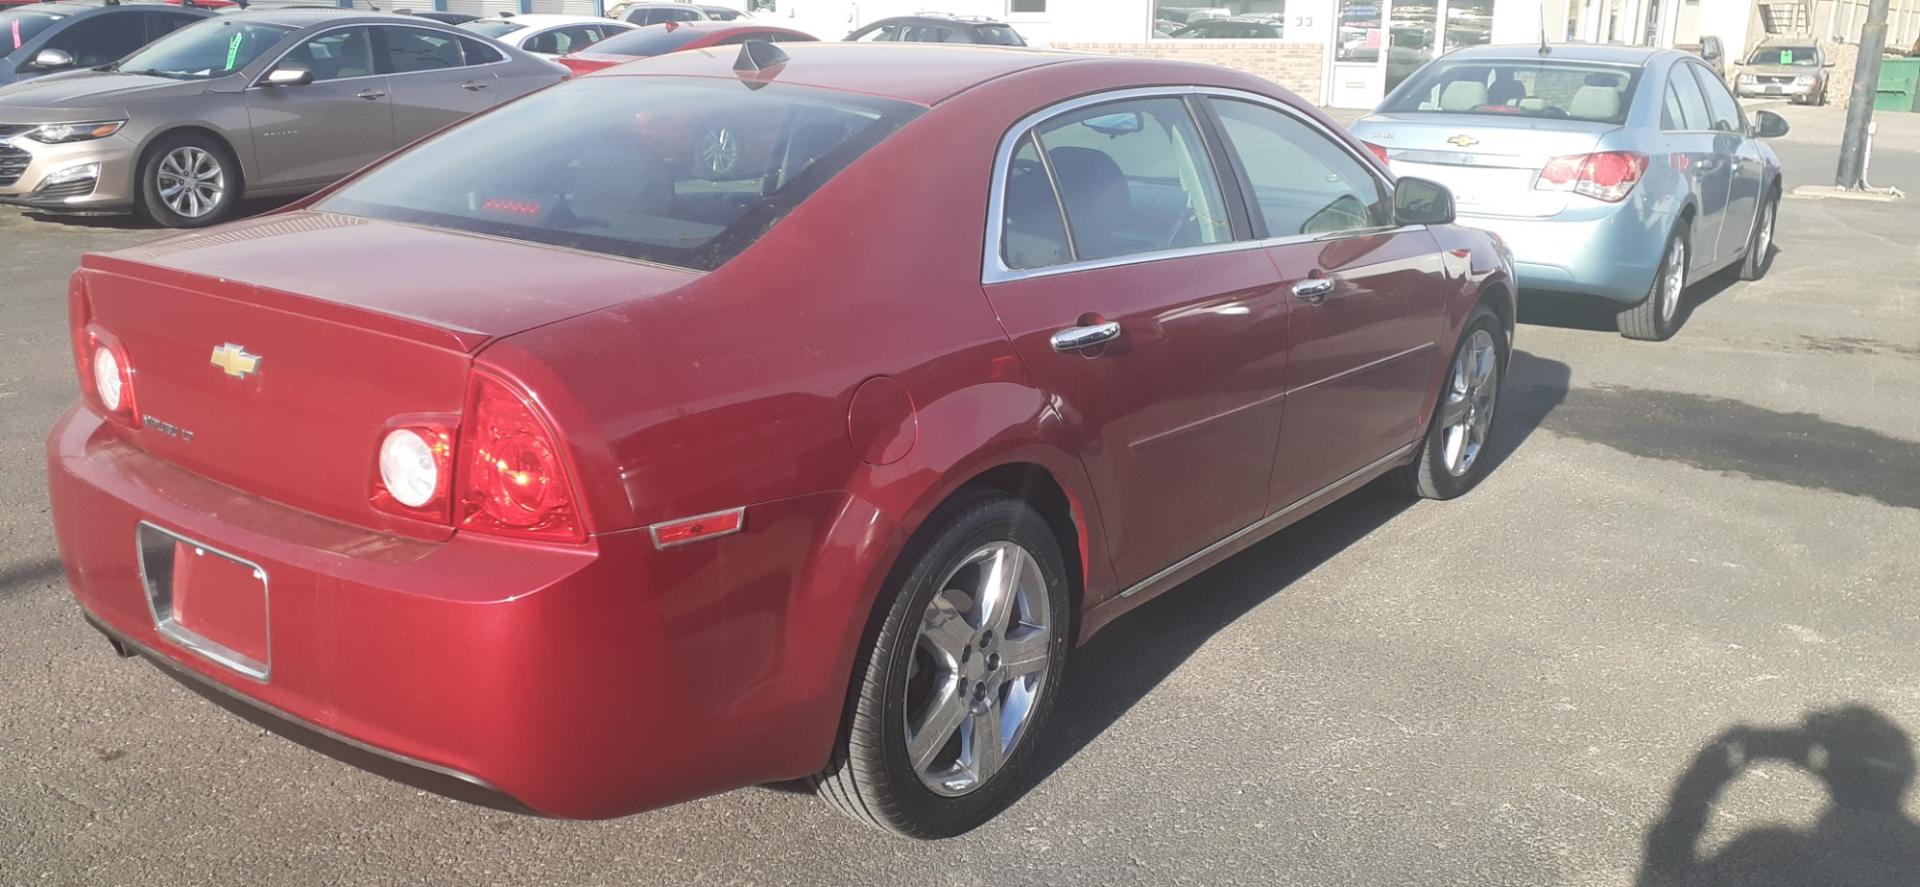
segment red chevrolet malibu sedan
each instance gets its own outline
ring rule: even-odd
[[[1454,226],[1447,192],[1413,178],[1398,182],[1327,118],[1266,81],[1215,67],[986,48],[754,43],[735,54],[685,52],[580,78],[471,119],[285,211],[85,259],[70,283],[71,328],[83,396],[48,439],[54,520],[70,583],[86,614],[123,655],[144,655],[203,692],[312,743],[443,790],[556,817],[612,817],[746,785],[806,777],[850,816],[912,836],[947,836],[978,825],[1013,798],[1077,644],[1120,614],[1376,477],[1393,474],[1414,494],[1447,499],[1480,480],[1514,324],[1510,259],[1491,236]]]

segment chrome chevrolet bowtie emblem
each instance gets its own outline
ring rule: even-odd
[[[1462,148],[1470,147],[1479,144],[1479,140],[1465,134],[1461,134],[1450,138],[1446,142]]]
[[[222,369],[227,375],[237,378],[244,378],[254,373],[257,369],[261,360],[260,356],[247,353],[242,346],[227,343],[212,349],[211,364]]]

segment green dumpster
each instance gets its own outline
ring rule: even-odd
[[[1887,57],[1883,59],[1875,96],[1874,107],[1875,111],[1920,112],[1920,58],[1903,58]]]

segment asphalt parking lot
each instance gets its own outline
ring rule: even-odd
[[[791,788],[749,789],[626,820],[582,824],[515,817],[425,795],[309,752],[227,714],[143,664],[115,659],[66,593],[47,518],[41,437],[74,394],[63,284],[81,252],[141,242],[156,233],[124,222],[53,222],[0,209],[0,541],[0,884],[529,884],[1075,884],[1528,885],[1920,883],[1920,801],[1896,791],[1913,778],[1920,717],[1920,553],[1920,199],[1894,204],[1795,199],[1783,204],[1774,269],[1757,284],[1713,280],[1696,287],[1688,325],[1668,344],[1630,343],[1611,332],[1611,316],[1566,304],[1526,302],[1488,482],[1459,502],[1409,504],[1370,488],[1132,614],[1076,654],[1036,786],[1003,816],[957,841],[914,844],[862,830]],[[1788,109],[1797,133],[1778,145],[1793,186],[1831,180],[1840,115],[1833,109]],[[1920,192],[1920,125],[1884,126],[1875,179]]]

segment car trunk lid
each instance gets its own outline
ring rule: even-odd
[[[125,349],[142,426],[130,436],[148,452],[257,496],[357,525],[443,536],[450,531],[386,515],[371,506],[378,442],[399,416],[432,417],[451,427],[463,411],[473,353],[498,338],[617,303],[671,290],[698,275],[616,259],[432,229],[296,211],[84,260],[75,316],[108,331]]]
[[[1368,115],[1354,128],[1358,137],[1387,149],[1390,167],[1396,175],[1425,178],[1445,184],[1454,194],[1459,211],[1463,214],[1546,218],[1565,210],[1569,195],[1564,191],[1537,191],[1534,187],[1539,172],[1551,158],[1592,153],[1617,125],[1561,119],[1414,113]]]

